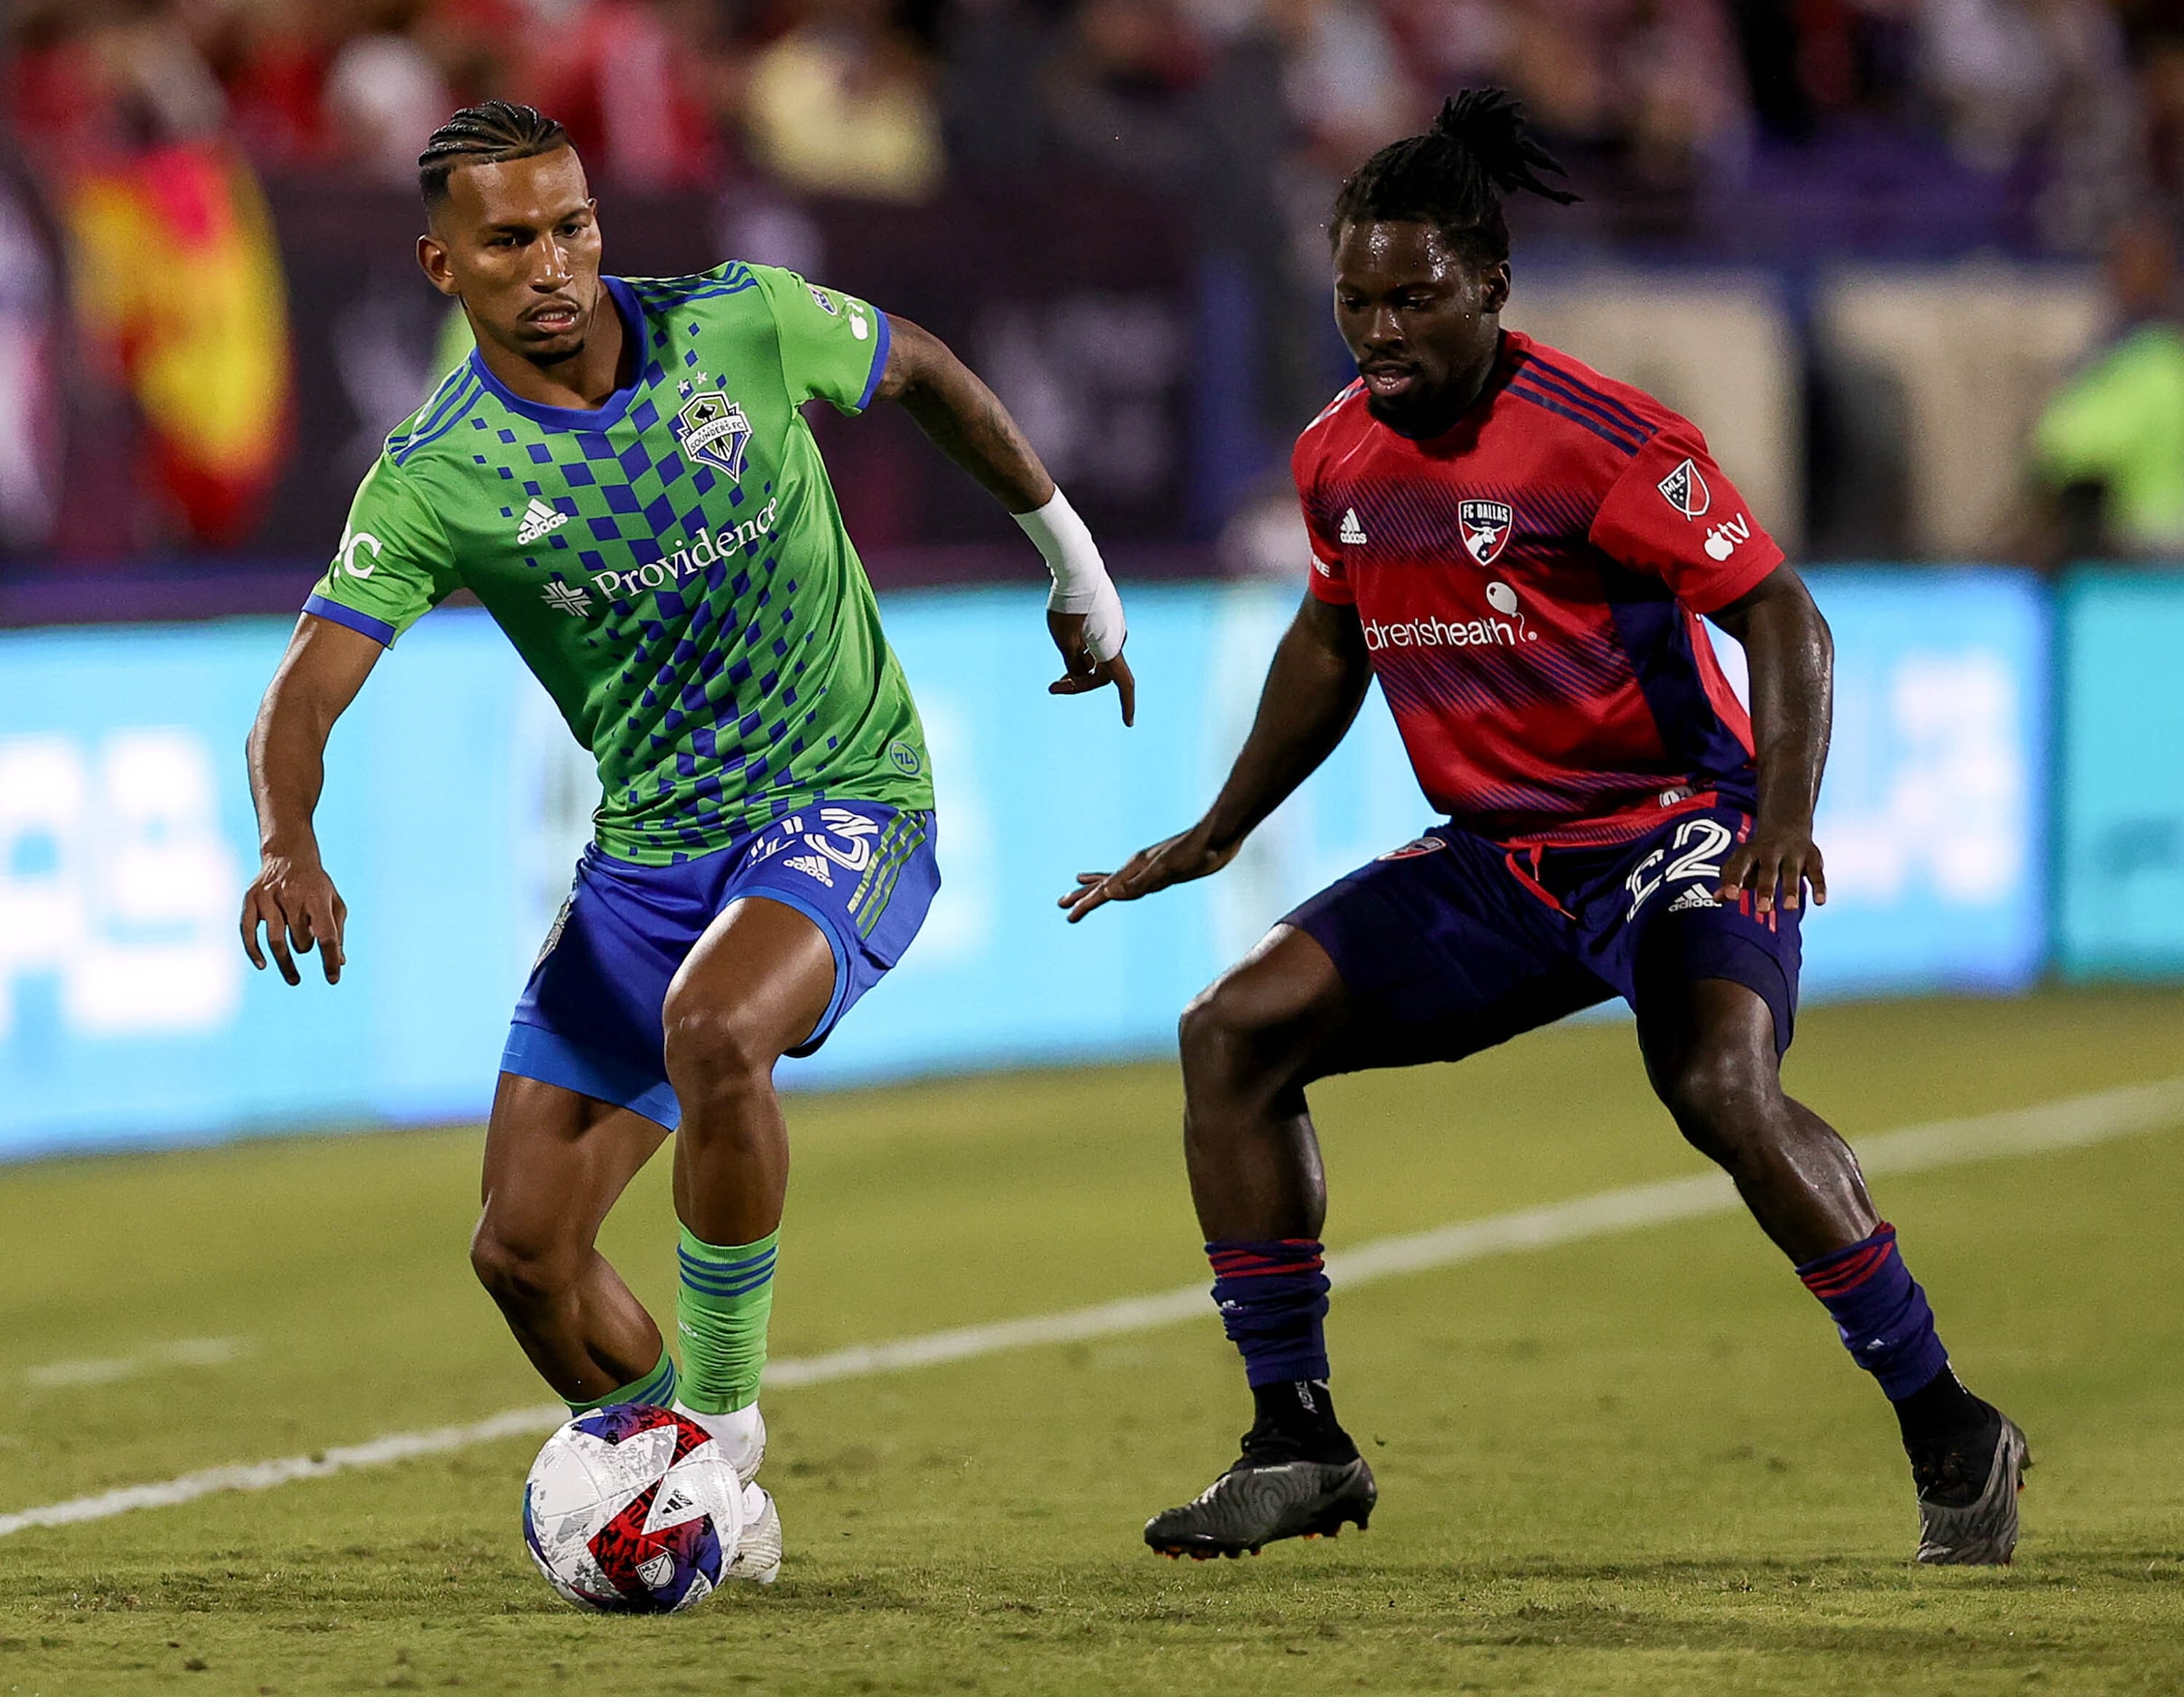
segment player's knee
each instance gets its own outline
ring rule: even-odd
[[[1263,1021],[1256,1017],[1250,996],[1240,989],[1233,975],[1218,980],[1194,997],[1180,1017],[1178,1027],[1179,1048],[1186,1074],[1203,1077],[1228,1074],[1239,1069],[1263,1030]]]
[[[1231,972],[1203,991],[1186,1007],[1179,1023],[1179,1046],[1187,1091],[1199,1092],[1210,1089],[1250,1093],[1283,1089],[1296,1083],[1315,1041],[1314,1009],[1299,1001],[1289,986],[1269,974],[1245,970]]]
[[[1660,1084],[1660,1095],[1688,1140],[1716,1161],[1733,1167],[1766,1139],[1776,1117],[1768,1111],[1780,1095],[1771,1073],[1745,1054],[1735,1049],[1701,1049],[1688,1056]]]
[[[783,1045],[745,1009],[715,1006],[677,1006],[671,998],[664,1016],[665,1067],[680,1098],[717,1100],[736,1097],[768,1086]]]
[[[471,1242],[470,1261],[482,1286],[503,1307],[529,1308],[553,1301],[572,1288],[580,1275],[586,1252],[551,1241],[539,1241],[505,1232],[490,1214],[481,1220]]]

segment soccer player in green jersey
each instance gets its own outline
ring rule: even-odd
[[[999,402],[939,341],[913,324],[781,269],[739,263],[669,281],[601,276],[601,230],[581,164],[560,126],[529,108],[495,102],[460,112],[433,135],[419,166],[429,225],[417,253],[431,284],[463,306],[477,348],[387,440],[265,698],[248,751],[264,856],[241,914],[247,953],[298,983],[295,953],[317,949],[329,984],[342,973],[345,907],[322,862],[312,823],[330,729],[402,629],[459,587],[483,602],[596,758],[604,792],[592,843],[515,1012],[489,1124],[473,1264],[535,1366],[574,1411],[627,1402],[674,1406],[711,1430],[745,1480],[747,1530],[729,1572],[766,1581],[779,1570],[780,1516],[754,1477],[765,1442],[757,1406],[789,1152],[772,1074],[781,1055],[810,1054],[907,946],[936,891],[932,791],[918,717],[800,407],[821,398],[848,414],[892,399],[1017,518],[1055,573],[1047,624],[1066,666],[1055,694],[1117,688],[1126,725],[1135,710],[1121,606],[1090,536]],[[672,1130],[680,1234],[680,1374],[654,1321],[594,1245],[606,1212]]]

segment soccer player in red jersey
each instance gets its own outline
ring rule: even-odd
[[[1567,202],[1540,173],[1561,173],[1504,94],[1484,89],[1450,100],[1429,132],[1385,147],[1344,183],[1332,217],[1336,316],[1361,373],[1300,436],[1292,462],[1314,551],[1308,594],[1273,661],[1252,729],[1215,802],[1199,822],[1064,897],[1071,918],[1214,872],[1338,744],[1377,677],[1428,798],[1448,820],[1311,898],[1190,1007],[1181,1021],[1187,1167],[1225,1329],[1242,1355],[1257,1411],[1237,1462],[1194,1502],[1154,1517],[1145,1538],[1167,1554],[1233,1555],[1279,1538],[1366,1524],[1377,1487],[1330,1404],[1325,1343],[1324,1177],[1305,1088],[1338,1072],[1459,1058],[1619,993],[1634,1008],[1647,1076],[1686,1139],[1718,1163],[1896,1407],[1918,1496],[1921,1561],[1993,1564],[2011,1559],[2027,1448],[2018,1427],[1961,1384],[1850,1149],[1814,1112],[1783,1094],[1778,1063],[1793,1035],[1804,891],[1824,902],[1823,866],[1811,832],[1831,719],[1831,637],[1804,584],[1711,457],[1699,430],[1649,397],[1498,323],[1512,286],[1502,194],[1519,189]],[[1714,661],[1706,620],[1744,645],[1753,708],[1748,719]]]

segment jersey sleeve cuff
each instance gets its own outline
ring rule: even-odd
[[[856,409],[859,414],[868,409],[884,379],[891,343],[891,330],[889,319],[886,312],[876,306],[871,309],[876,325],[876,345],[872,365],[864,390],[858,402]]]
[[[1330,605],[1353,605],[1355,600],[1354,591],[1345,579],[1332,575],[1316,556],[1308,577],[1308,587],[1315,597]]]
[[[1753,590],[1787,558],[1777,545],[1758,555],[1734,574],[1710,578],[1702,592],[1683,597],[1686,605],[1693,612],[1708,616]]]
[[[397,633],[395,625],[336,602],[323,595],[314,593],[307,598],[303,609],[305,613],[344,626],[367,636],[385,646],[392,645]]]

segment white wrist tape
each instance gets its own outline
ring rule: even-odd
[[[1048,502],[1033,511],[1013,516],[1046,560],[1055,582],[1047,603],[1050,612],[1085,614],[1087,643],[1096,661],[1110,661],[1121,652],[1127,633],[1122,605],[1088,528],[1058,488]]]

